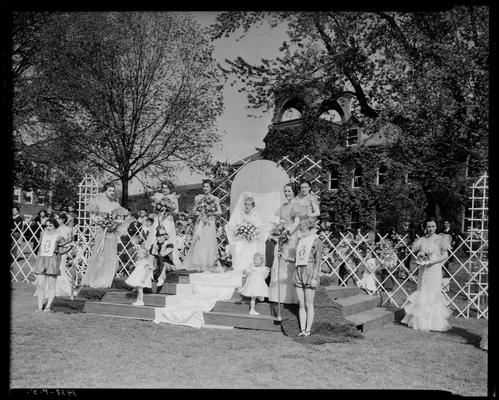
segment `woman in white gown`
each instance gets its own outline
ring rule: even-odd
[[[451,315],[451,311],[447,307],[447,302],[442,292],[442,265],[447,258],[450,246],[447,240],[441,236],[436,234],[436,223],[433,219],[429,219],[426,224],[426,236],[420,238],[415,241],[413,245],[413,250],[417,256],[417,263],[419,264],[417,289],[408,299],[408,304],[404,307],[406,315],[401,322],[416,330],[435,331],[446,331],[452,328],[446,319]]]
[[[253,195],[245,192],[242,196],[243,200],[242,203],[240,198],[228,223],[225,228],[228,240],[229,240],[232,257],[232,269],[241,273],[245,269],[249,269],[253,262],[253,258],[256,252],[261,251],[264,244],[262,241],[262,231],[263,225],[260,217],[255,208],[255,200]],[[238,227],[245,223],[248,223],[256,227],[260,233],[252,240],[248,240],[244,236],[236,235]]]

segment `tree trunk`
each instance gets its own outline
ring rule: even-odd
[[[121,203],[122,208],[123,207],[128,208],[128,183],[129,181],[128,174],[127,174],[121,177],[122,190]]]

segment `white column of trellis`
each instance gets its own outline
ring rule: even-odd
[[[470,278],[466,285],[466,293],[469,305],[466,311],[466,315],[469,319],[472,308],[477,313],[476,318],[488,318],[488,176],[485,172],[471,187],[472,191],[471,200],[470,216],[468,220],[468,245],[470,253],[468,268]]]
[[[227,165],[227,170],[225,179],[215,183],[215,187],[211,192],[220,199],[220,204],[222,213],[219,217],[221,221],[217,230],[217,251],[220,251],[226,236],[224,226],[228,223],[230,215],[230,190],[234,179],[240,169],[250,162],[250,160],[245,160],[240,158],[236,158],[229,162],[225,162],[220,159],[216,160]],[[241,163],[241,165],[237,167],[232,166],[237,163]],[[224,187],[228,185],[227,189]]]
[[[90,215],[88,211],[88,207],[94,200],[98,192],[98,184],[94,177],[90,175],[86,175],[79,184],[78,207],[78,212],[76,230],[77,242],[70,256],[72,262],[73,274],[75,277],[75,284],[78,284],[86,269],[88,261],[90,257],[92,249],[95,232],[95,225],[91,224]]]

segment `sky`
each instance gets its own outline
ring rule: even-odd
[[[248,109],[248,102],[245,93],[238,93],[238,85],[232,86],[227,82],[224,88],[224,111],[217,121],[218,131],[221,135],[221,144],[212,150],[212,155],[222,161],[234,161],[248,156],[255,153],[257,147],[264,147],[263,139],[268,131],[268,127],[271,122],[272,112],[260,113]],[[226,64],[225,59],[233,59],[240,56],[250,63],[257,64],[263,58],[274,58],[278,53],[278,49],[287,36],[284,27],[271,28],[265,24],[260,27],[251,29],[244,37],[237,41],[240,35],[235,34],[228,38],[222,38],[214,41],[214,59],[222,65]],[[191,175],[188,171],[183,171],[171,180],[176,185],[199,183],[205,176],[198,174]],[[203,28],[214,22],[217,12],[188,12]],[[130,194],[140,193],[143,189],[140,183],[133,181],[128,189]],[[248,117],[248,114],[256,114],[260,118]]]

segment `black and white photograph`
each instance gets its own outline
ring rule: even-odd
[[[5,17],[8,98],[11,163],[9,250],[10,277],[9,390],[14,393],[77,396],[85,389],[239,389],[431,391],[442,395],[494,397],[497,389],[488,372],[489,286],[488,250],[489,224],[489,5],[476,3],[427,8],[389,8],[252,11],[220,11],[16,9],[11,3]]]

